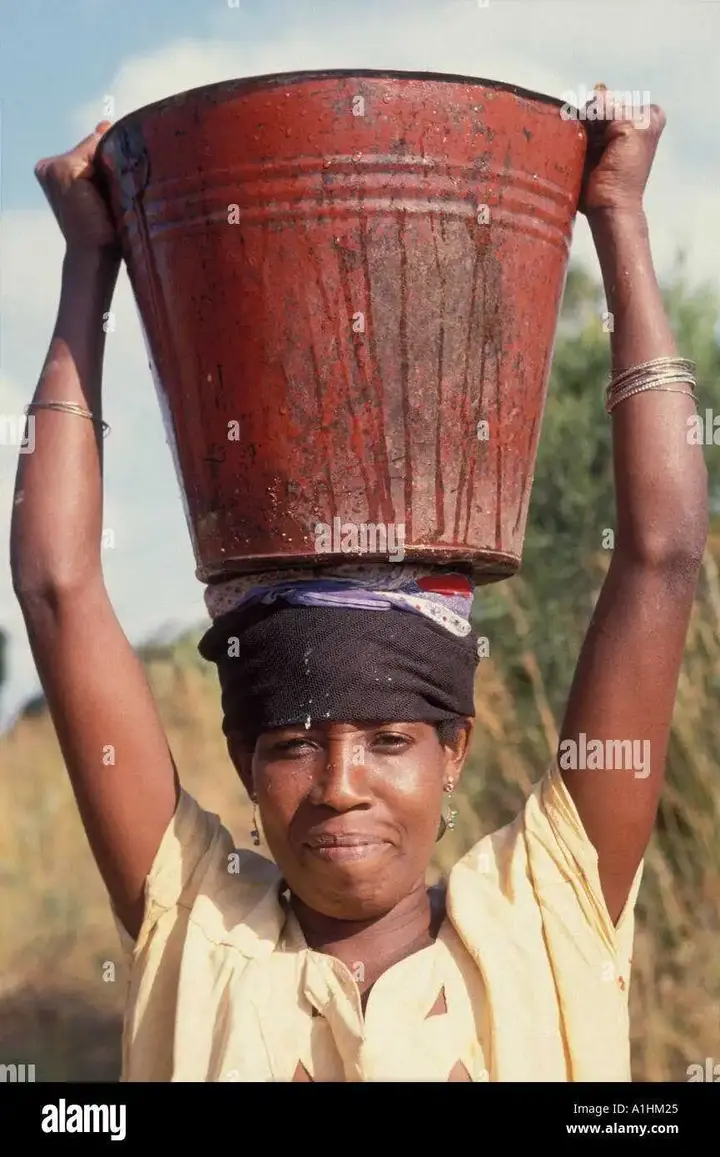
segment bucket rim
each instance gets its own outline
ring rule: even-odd
[[[103,135],[98,144],[98,154],[102,149],[104,144],[116,131],[133,120],[151,113],[157,113],[202,94],[208,97],[219,90],[245,87],[260,90],[317,80],[344,79],[376,79],[421,80],[478,86],[512,94],[517,97],[561,109],[567,108],[577,113],[577,109],[565,100],[506,82],[461,74],[414,70],[359,69],[335,69],[295,70],[278,73],[268,73],[220,81],[194,87],[143,105],[119,118]],[[570,124],[576,118],[568,117]]]

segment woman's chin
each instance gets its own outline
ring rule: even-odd
[[[387,867],[377,866],[371,872],[369,862],[362,860],[323,864],[321,870],[305,871],[295,882],[287,881],[291,890],[308,908],[321,915],[338,920],[360,922],[379,918],[392,909],[399,897],[388,894],[388,876]]]

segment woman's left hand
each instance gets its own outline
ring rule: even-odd
[[[595,96],[585,107],[585,123],[588,139],[588,149],[578,210],[589,217],[598,212],[613,210],[643,212],[643,196],[666,119],[663,110],[656,105],[627,108],[624,101],[598,85]]]

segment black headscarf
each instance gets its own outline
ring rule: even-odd
[[[226,734],[234,730],[254,734],[270,728],[320,722],[435,722],[474,715],[474,676],[478,660],[476,634],[458,637],[421,615],[393,608],[380,611],[353,608],[289,606],[279,602],[229,613],[216,620],[199,644],[200,655],[217,664],[222,689],[223,729]]]

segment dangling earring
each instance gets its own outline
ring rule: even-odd
[[[257,800],[254,795],[251,797],[253,809],[253,826],[250,832],[251,838],[254,846],[259,846],[261,842],[257,819]]]
[[[447,830],[454,830],[456,823],[458,812],[450,807],[450,803],[452,799],[453,785],[450,781],[444,785],[443,791],[447,794],[447,812],[446,816],[441,815],[440,824],[436,838],[436,842],[440,841]]]
[[[444,785],[444,790],[448,797],[447,802],[448,808],[446,818],[446,824],[448,829],[453,830],[455,829],[458,812],[450,806],[454,788],[453,782],[449,782]]]

